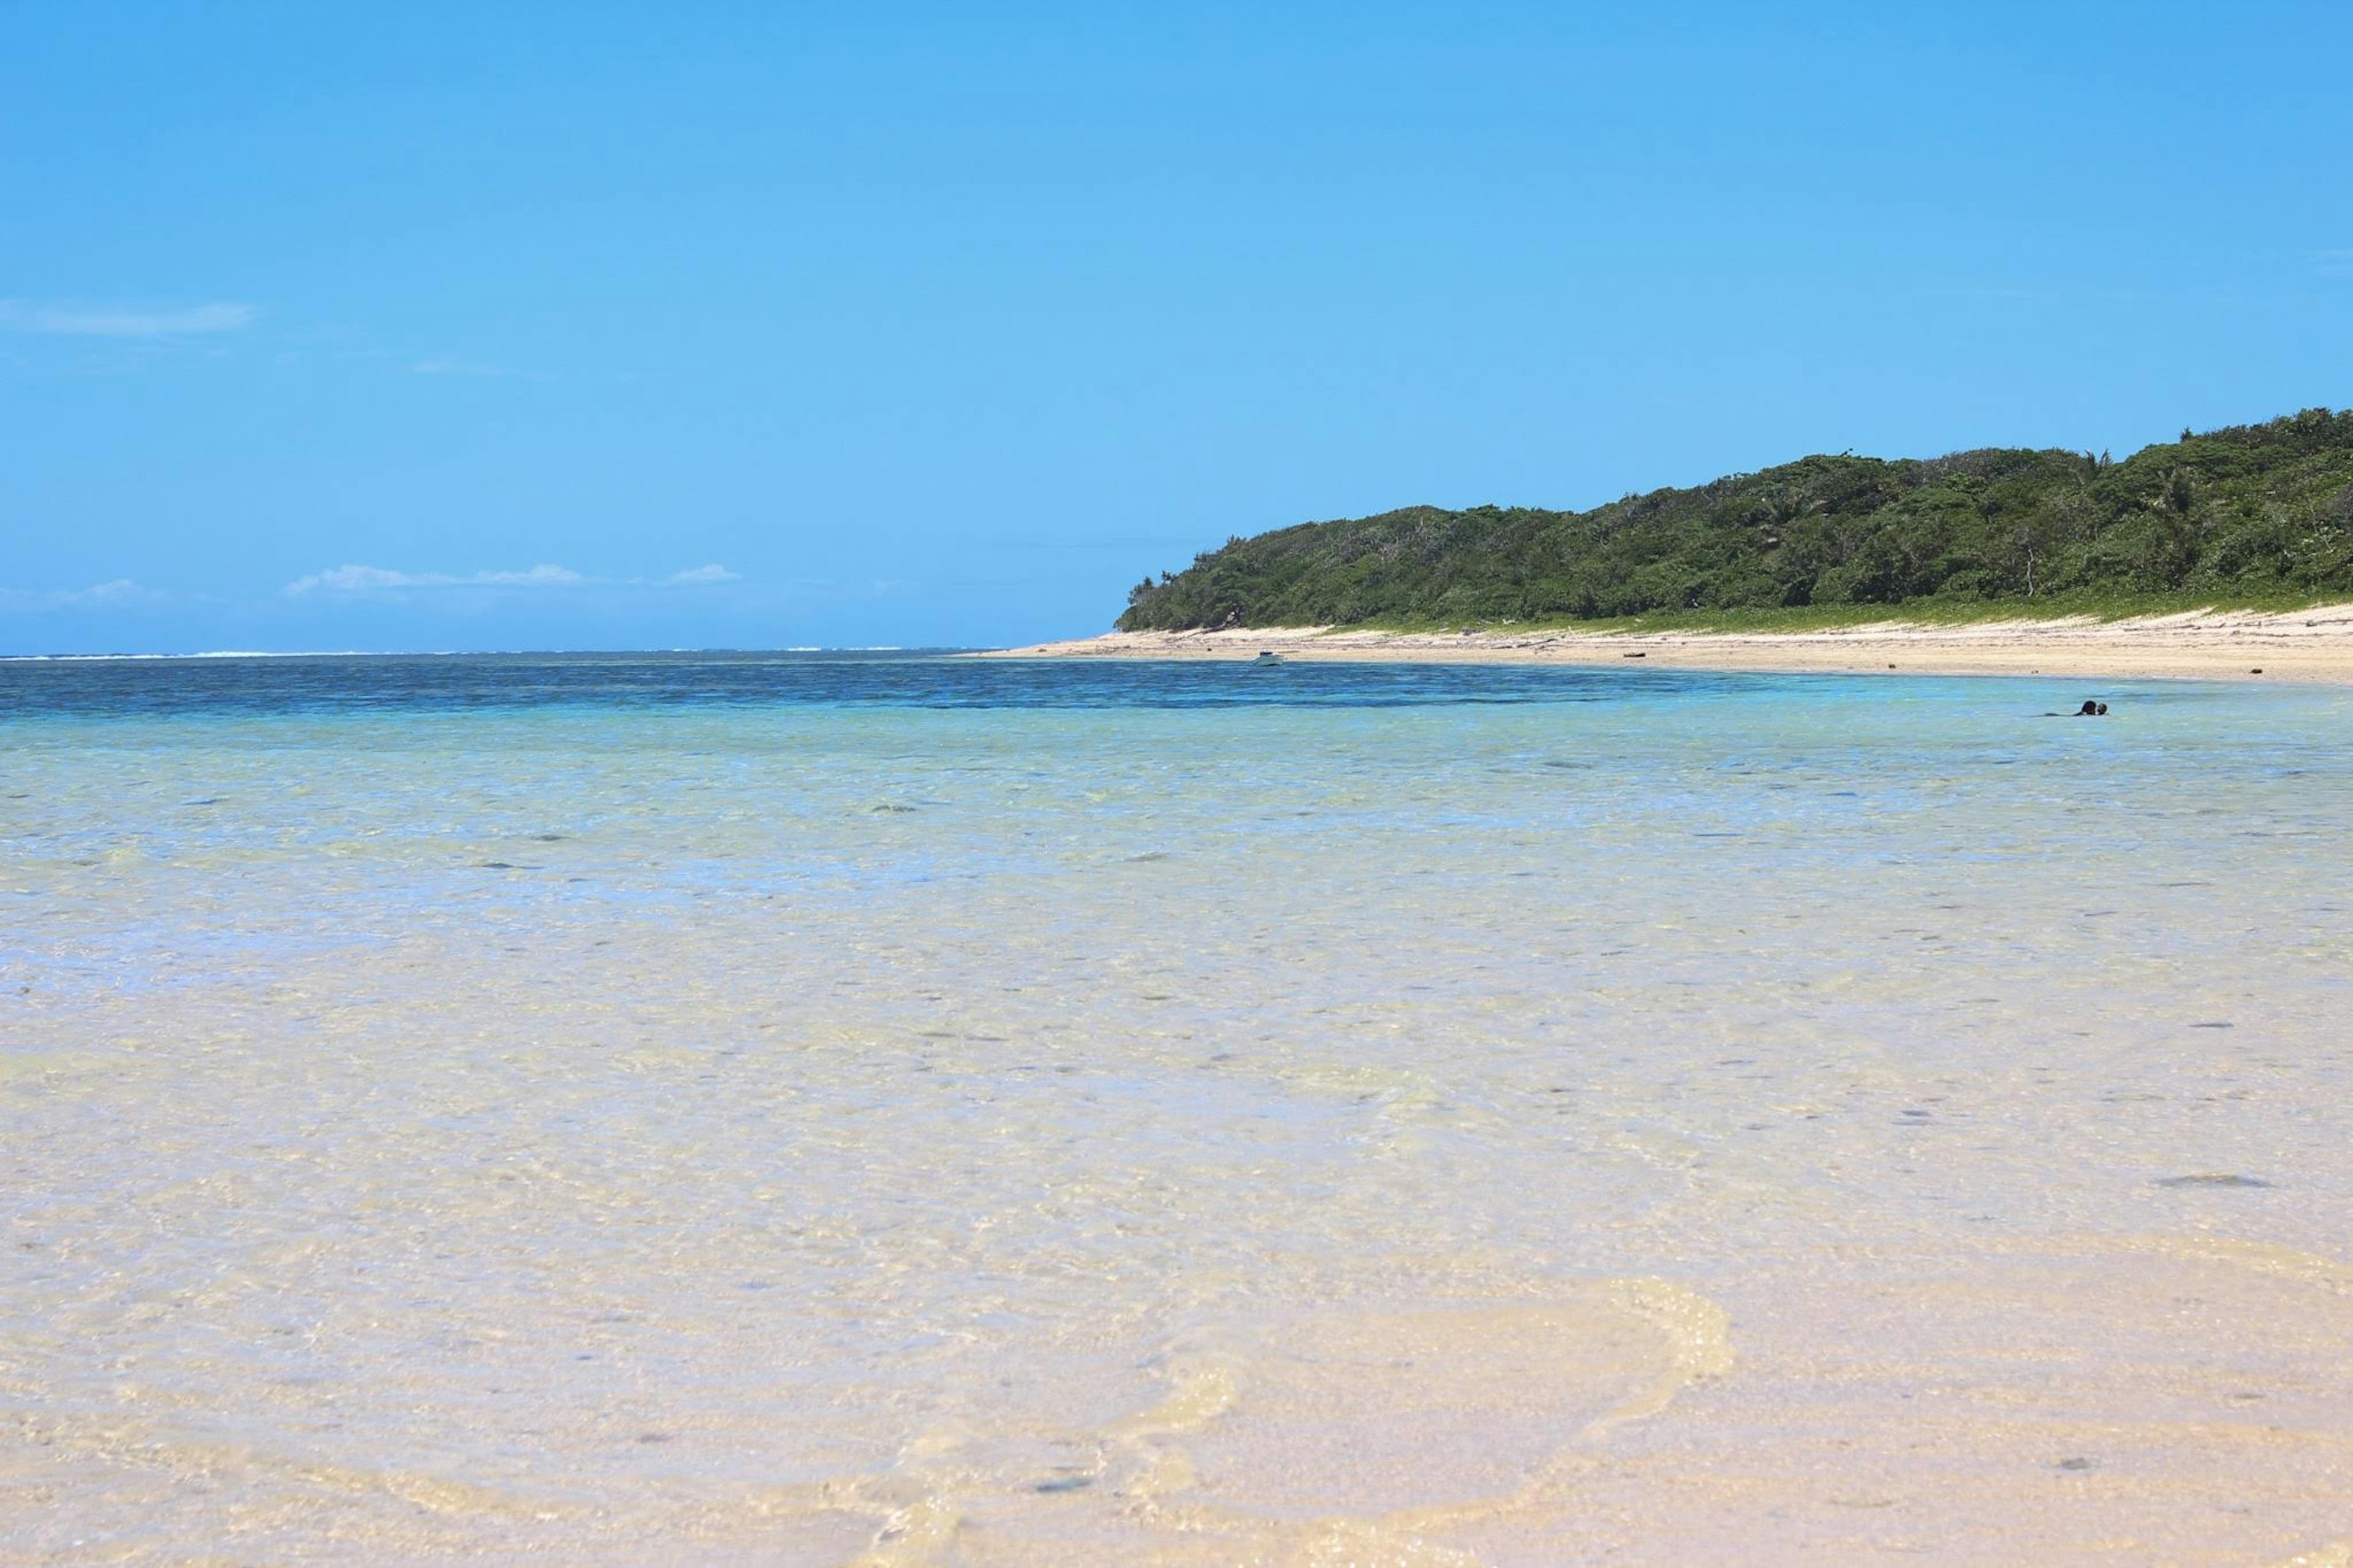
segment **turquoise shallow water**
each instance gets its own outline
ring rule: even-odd
[[[2060,1562],[2116,1539],[2213,1561],[2269,1561],[2337,1540],[2353,1421],[2353,1166],[2342,1115],[2353,1005],[2353,695],[2329,689],[1334,665],[1277,666],[679,657],[0,664],[0,1109],[9,1126],[0,1396],[22,1436],[0,1464],[0,1540],[10,1551],[427,1559],[484,1551],[627,1561],[642,1540],[795,1561],[1540,1561],[1905,1551],[1991,1562],[2023,1542]],[[2105,698],[2105,721],[2042,717]]]

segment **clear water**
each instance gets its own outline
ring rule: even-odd
[[[2353,1058],[2353,695],[2335,689],[1480,668],[623,656],[0,663],[0,1556],[416,1562],[480,1553],[566,1561],[1347,1563],[1931,1559],[2274,1563],[2353,1537],[2353,1163],[2343,1110]],[[2099,695],[2105,721],[2043,718]]]

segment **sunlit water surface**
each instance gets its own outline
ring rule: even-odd
[[[2353,1539],[2352,696],[2336,689],[1409,668],[679,657],[0,664],[0,1556],[401,1563],[481,1553],[575,1562],[1540,1563],[1572,1559],[2280,1562]],[[2043,718],[2099,695],[2106,720]]]

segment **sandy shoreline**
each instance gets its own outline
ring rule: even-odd
[[[992,651],[976,657],[1250,659],[1268,650],[1288,659],[1612,664],[1638,658],[1651,666],[1731,670],[2277,680],[2353,685],[2353,604],[2284,613],[2201,611],[2115,621],[2079,616],[2048,620],[2007,620],[1942,626],[1891,621],[1834,629],[1765,633],[1588,633],[1559,628],[1443,633],[1405,633],[1306,627],[1118,634]]]

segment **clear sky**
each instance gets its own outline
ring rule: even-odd
[[[1826,450],[1913,456],[1997,443],[2114,448],[2353,398],[2353,5],[2312,4],[1305,5],[275,4],[0,0],[0,651],[987,644],[1103,629],[1134,581],[1241,532],[1414,503],[1577,506]]]

